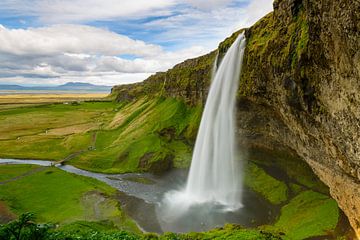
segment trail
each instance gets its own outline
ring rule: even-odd
[[[95,149],[96,142],[97,136],[97,131],[93,133],[91,142],[89,146],[85,149],[80,150],[76,152],[72,153],[63,159],[56,162],[56,164],[60,164],[62,165],[66,163],[68,161],[75,158],[76,157],[84,153]]]
[[[63,159],[59,161],[55,162],[55,164],[53,165],[59,164],[63,165],[68,161],[84,153],[92,150],[96,148],[95,147],[97,136],[97,132],[94,132],[92,136],[92,140],[90,144],[87,149],[80,150],[69,155]],[[42,171],[49,167],[38,167],[40,168],[33,169],[18,176],[2,181],[0,181],[0,185],[2,185],[16,181],[28,176],[32,175],[38,172]]]
[[[0,185],[2,185],[16,181],[28,176],[29,176],[42,171],[48,167],[38,167],[40,168],[33,169],[18,176],[11,178],[7,180],[3,181],[0,182]]]

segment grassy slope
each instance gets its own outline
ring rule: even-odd
[[[63,224],[81,220],[94,221],[99,221],[106,220],[113,223],[117,227],[132,231],[137,231],[137,226],[122,213],[117,201],[112,198],[116,190],[103,183],[96,180],[68,173],[53,167],[49,167],[41,171],[6,184],[0,186],[0,200],[5,202],[14,213],[18,214],[31,211],[35,213],[39,221],[44,222],[50,222]],[[11,177],[20,175],[31,168],[26,165],[0,165],[0,172],[11,173]],[[5,180],[4,176],[1,180]]]
[[[25,107],[6,110],[0,110],[0,157],[5,158],[45,159],[61,160],[75,152],[89,148],[95,139],[95,149],[86,152],[71,161],[75,166],[94,171],[109,172],[126,172],[144,170],[162,171],[162,165],[173,160],[176,167],[188,167],[191,157],[191,148],[189,143],[195,136],[201,113],[201,108],[190,108],[181,101],[170,98],[156,98],[148,99],[144,98],[130,103],[98,102],[88,102],[77,105],[52,104],[33,107]],[[140,163],[141,158],[145,159]]]
[[[81,155],[70,162],[72,164],[88,170],[107,172],[128,172],[148,170],[155,172],[160,172],[166,168],[169,160],[173,159],[176,167],[183,167],[188,166],[191,159],[191,148],[186,137],[190,138],[195,136],[197,123],[200,120],[195,118],[201,114],[195,114],[202,109],[191,108],[187,107],[183,102],[170,98],[166,99],[160,98],[148,99],[144,98],[134,102],[124,105],[114,117],[112,121],[97,133],[96,149]]]

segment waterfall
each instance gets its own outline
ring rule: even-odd
[[[186,186],[185,193],[192,202],[197,203],[209,202],[213,201],[230,208],[237,208],[241,206],[241,186],[242,174],[239,168],[239,162],[236,156],[236,145],[235,134],[236,130],[235,121],[235,110],[236,96],[245,46],[245,38],[242,33],[231,46],[224,57],[214,76],[207,99],[194,149],[191,166]]]
[[[229,49],[222,60],[213,77],[209,92],[202,117],[196,141],[192,159],[192,163],[185,188],[177,191],[171,191],[165,194],[164,198],[157,209],[157,213],[162,227],[167,231],[180,231],[195,230],[199,228],[198,224],[212,226],[216,223],[225,223],[219,213],[220,212],[236,211],[242,207],[241,198],[242,177],[241,162],[237,153],[235,134],[236,130],[235,121],[235,114],[236,96],[246,42],[244,34],[240,34],[236,40]]]

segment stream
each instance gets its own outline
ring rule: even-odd
[[[161,207],[164,194],[171,190],[180,190],[185,186],[187,177],[187,170],[173,170],[162,176],[157,176],[147,173],[108,174],[91,172],[68,165],[58,165],[56,167],[67,172],[96,179],[105,183],[119,190],[117,197],[121,204],[123,209],[129,216],[135,220],[140,228],[147,232],[154,232],[158,233],[169,232],[180,232],[205,231],[217,227],[221,227],[227,223],[239,224],[246,227],[253,227],[272,222],[276,216],[278,210],[254,192],[244,187],[242,203],[245,206],[235,211],[225,211],[215,204],[205,204],[192,206],[191,209],[181,216],[174,218],[168,217],[172,215],[168,210],[164,211]],[[0,159],[0,164],[30,164],[42,166],[54,166],[54,162],[39,160],[28,160]]]

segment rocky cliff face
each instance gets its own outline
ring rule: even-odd
[[[348,217],[353,228],[360,234],[360,85],[360,2],[345,0],[334,1],[330,0],[275,0],[274,5],[274,12],[265,17],[252,27],[245,30],[248,42],[244,60],[243,72],[240,80],[238,121],[242,144],[246,144],[250,151],[260,149],[272,152],[292,152],[304,159],[325,184],[329,186],[331,194]],[[136,98],[142,95],[156,95],[173,96],[183,99],[189,104],[194,105],[203,103],[207,93],[212,65],[217,52],[213,52],[208,55],[182,63],[167,72],[154,75],[141,84],[115,87],[113,92],[119,100]],[[236,37],[237,33],[219,45],[220,57]]]
[[[286,146],[296,151],[312,168],[322,181],[330,187],[331,195],[338,201],[339,205],[347,215],[354,229],[360,234],[360,94],[360,5],[359,1],[321,1],[303,0],[287,1],[283,0],[274,2],[274,13],[268,16],[246,31],[249,39],[244,68],[240,86],[240,95],[256,109],[262,106],[274,113],[271,117],[268,113],[270,120],[251,132],[256,134],[260,137],[248,139],[252,143],[271,148],[276,148]],[[252,108],[242,114],[255,115]],[[245,127],[244,132],[250,132]],[[240,127],[248,126],[243,123]]]

